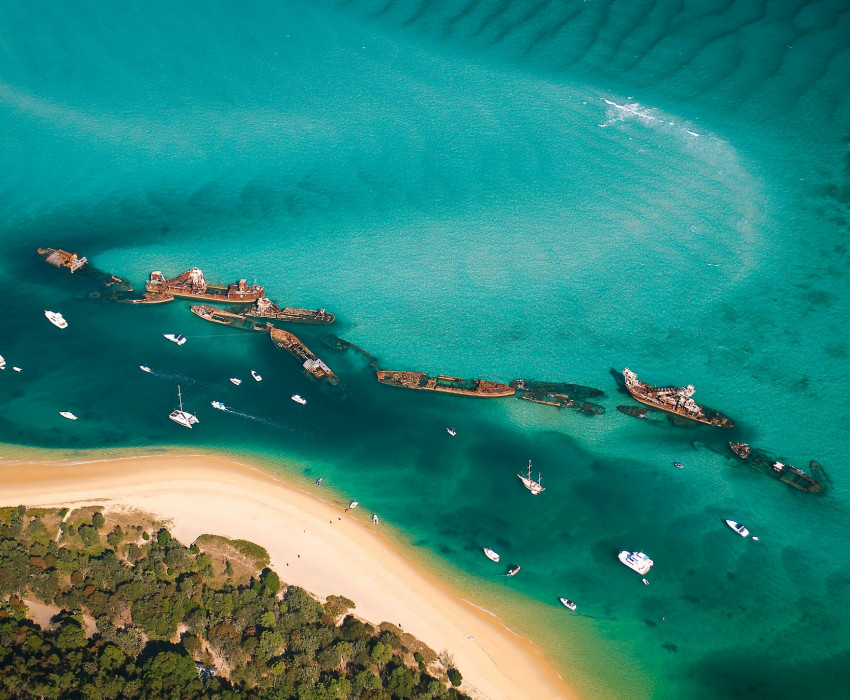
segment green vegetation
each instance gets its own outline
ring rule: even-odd
[[[287,585],[268,567],[268,552],[253,543],[205,534],[190,547],[183,547],[162,525],[142,516],[113,515],[96,509],[52,509],[0,508],[0,697],[19,698],[215,698],[229,700],[237,698],[319,700],[358,698],[368,700],[466,698],[457,688],[462,675],[419,641],[387,622],[376,628],[347,613],[356,605],[343,596],[330,596],[324,605],[299,588]],[[46,604],[50,622],[33,618]]]

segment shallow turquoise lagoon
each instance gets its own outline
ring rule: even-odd
[[[135,448],[215,449],[266,464],[297,480],[322,478],[342,501],[355,497],[464,592],[547,649],[569,683],[587,697],[844,697],[848,676],[848,431],[848,205],[850,201],[850,13],[841,2],[713,3],[350,1],[293,4],[210,2],[180,9],[162,1],[114,8],[102,3],[5,3],[0,10],[0,294],[0,352],[10,365],[0,376],[0,440],[10,445],[76,450]],[[143,307],[92,301],[86,281],[48,267],[34,253],[39,245],[75,251],[140,288],[153,268],[172,276],[197,264],[211,281],[257,280],[279,304],[329,309],[339,320],[330,328],[288,326],[341,376],[345,390],[333,393],[311,383],[267,339],[207,323],[188,313],[189,302]],[[574,382],[604,389],[604,415],[590,416],[509,399],[487,401],[409,392],[377,384],[365,358],[335,349],[340,336],[376,355],[381,367],[508,381],[517,378]],[[696,384],[696,399],[735,418],[732,431],[641,422],[615,410],[630,401],[612,376],[626,365],[654,384]],[[746,440],[805,468],[816,458],[832,477],[823,496],[801,494],[734,461],[727,440]],[[642,549],[656,560],[647,585],[615,560],[619,549]],[[168,421],[178,387],[201,422],[190,432]],[[515,477],[530,458],[543,475],[546,492],[533,498]],[[480,553],[484,545],[523,569],[510,580]],[[722,522],[743,521],[760,541],[738,539]],[[45,321],[44,309],[61,310],[71,325],[62,332]],[[189,336],[181,348],[161,338],[171,331]],[[579,603],[576,615],[558,605],[561,594]],[[72,410],[81,420],[63,421],[59,410]]]

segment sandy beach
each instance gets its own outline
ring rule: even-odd
[[[252,541],[266,548],[281,579],[323,598],[333,593],[355,600],[355,614],[374,624],[390,620],[438,651],[448,649],[464,677],[462,689],[476,698],[576,698],[536,646],[507,629],[497,618],[478,609],[413,562],[369,520],[370,513],[346,513],[344,508],[288,485],[259,470],[220,457],[167,455],[70,464],[54,463],[8,463],[0,465],[0,505],[55,506],[103,505],[107,509],[138,509],[169,521],[173,536],[188,545],[204,532]]]

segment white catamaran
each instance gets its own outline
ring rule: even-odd
[[[179,385],[178,386],[178,391],[179,409],[176,409],[169,414],[169,418],[173,421],[183,426],[191,429],[193,424],[199,423],[199,419],[192,413],[183,410],[182,401],[182,397]]]
[[[518,478],[522,481],[523,485],[534,495],[538,495],[546,489],[541,485],[542,479],[540,474],[538,474],[538,481],[533,480],[531,473],[532,463],[529,459],[527,475],[517,474]]]

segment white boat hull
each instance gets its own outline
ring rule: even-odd
[[[642,552],[630,552],[625,550],[618,553],[618,559],[625,565],[638,573],[643,575],[649,572],[649,571],[655,563]]]
[[[731,529],[744,538],[748,537],[750,533],[746,527],[734,521],[726,519],[725,522]]]
[[[64,329],[68,327],[68,323],[64,318],[61,313],[45,310],[44,314],[47,319],[55,326],[61,329]]]
[[[499,562],[501,556],[493,550],[488,548],[483,548],[483,552],[488,559],[495,562]]]
[[[191,429],[193,424],[200,423],[196,416],[186,411],[176,410],[168,415],[171,420],[178,424]]]

